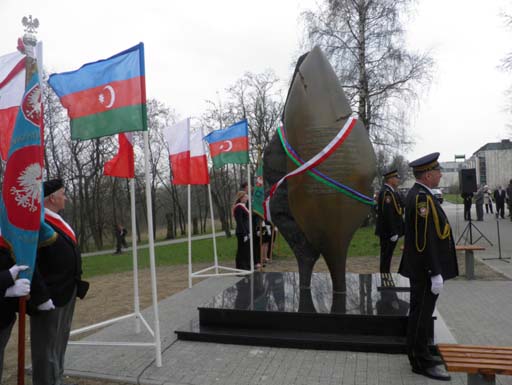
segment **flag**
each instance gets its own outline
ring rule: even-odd
[[[215,168],[219,168],[226,164],[232,163],[237,164],[249,164],[248,145],[248,129],[247,120],[244,120],[224,129],[213,131],[203,139],[210,144],[210,152],[212,159]]]
[[[206,155],[202,139],[202,129],[190,135],[190,119],[188,118],[170,127],[166,128],[164,132],[168,144],[169,154],[169,159],[172,171],[172,183],[176,185],[199,184],[209,184],[209,176]]]
[[[19,108],[25,89],[25,56],[18,52],[14,52],[0,57],[0,156],[4,161],[7,159],[10,141]]]
[[[71,122],[71,138],[75,140],[84,140],[117,134],[123,132],[147,130],[147,120],[145,86],[144,51],[143,42],[133,47],[104,60],[86,64],[77,70],[58,74],[52,74],[49,78],[48,82],[60,99],[63,106],[67,109]]]
[[[2,198],[0,204],[0,227],[4,238],[11,247],[18,265],[27,265],[31,268],[21,273],[21,277],[31,279],[33,271],[38,243],[45,243],[55,238],[55,233],[43,220],[43,193],[42,188],[43,154],[42,141],[40,128],[42,119],[41,110],[41,96],[39,79],[36,71],[27,85],[16,120],[9,149],[2,188]]]
[[[256,176],[253,195],[252,200],[252,209],[254,213],[258,215],[262,218],[264,218],[264,211],[263,207],[264,197],[264,191],[263,168],[263,164],[261,156],[261,153],[259,153],[257,166],[256,173],[255,178]]]
[[[127,132],[118,134],[119,148],[117,155],[104,164],[104,175],[123,178],[134,178],[134,154],[132,132]]]

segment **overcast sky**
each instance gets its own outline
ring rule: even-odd
[[[86,1],[52,0],[0,0],[0,55],[15,50],[17,37],[23,34],[21,17],[31,14],[40,20],[38,38],[44,42],[44,65],[51,73],[73,70],[88,62],[106,58],[142,41],[145,45],[147,95],[163,101],[182,116],[198,116],[205,110],[205,99],[214,100],[247,71],[258,73],[270,68],[282,79],[282,86],[286,89],[295,60],[300,52],[299,44],[303,35],[299,13],[315,4],[315,0],[261,0],[254,2],[239,0],[200,1],[196,0],[174,1],[90,0]],[[512,75],[501,72],[497,67],[507,52],[512,51],[512,31],[506,29],[500,14],[504,9],[504,0],[482,2],[474,0],[418,0],[408,25],[408,44],[414,49],[431,51],[436,64],[433,83],[416,108],[410,129],[416,141],[415,147],[404,156],[410,160],[429,152],[440,151],[442,161],[453,160],[454,154],[464,154],[468,157],[481,146],[507,137],[506,123],[512,122],[512,116],[506,113],[505,91],[512,83]]]

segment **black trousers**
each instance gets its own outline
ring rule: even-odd
[[[380,237],[380,273],[390,273],[391,263],[392,256],[397,243],[392,241],[388,238]]]
[[[239,269],[250,270],[250,243],[248,239],[244,243],[244,235],[237,235],[237,250],[235,262],[236,264],[236,268]]]
[[[491,203],[486,203],[485,205],[486,213],[488,214],[490,210],[491,215],[493,212],[493,204]]]
[[[408,320],[407,339],[407,351],[409,360],[413,368],[420,369],[426,369],[436,365],[432,360],[431,354],[429,350],[429,345],[431,338],[432,317],[438,295],[431,293],[431,282],[429,277],[425,277],[421,279],[410,279],[410,307]]]
[[[464,202],[464,218],[465,220],[469,220],[471,213],[471,202],[467,203],[468,202]]]
[[[500,218],[505,218],[505,212],[504,203],[502,202],[498,203],[496,203],[496,211],[498,215],[502,217]]]

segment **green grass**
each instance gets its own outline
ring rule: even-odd
[[[132,255],[130,250],[122,254],[112,254],[83,257],[83,269],[85,278],[101,275],[123,272],[132,270]],[[349,257],[372,256],[379,256],[379,239],[374,234],[374,226],[359,229],[355,234],[350,245],[348,253]],[[188,264],[188,246],[187,242],[155,247],[156,266],[164,266],[184,264]],[[193,263],[213,263],[213,247],[211,239],[193,241],[192,245]],[[217,252],[219,261],[234,261],[236,250],[236,236],[230,238],[222,237],[217,238]],[[274,259],[293,258],[293,253],[287,243],[281,235],[274,248]],[[149,248],[138,249],[138,265],[141,270],[149,267]],[[399,250],[400,242],[395,250]]]
[[[443,197],[446,201],[457,204],[462,204],[463,202],[462,197],[459,195],[461,194],[443,194]]]

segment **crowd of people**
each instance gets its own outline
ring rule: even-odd
[[[512,221],[512,178],[507,187],[499,186],[494,190],[490,189],[488,185],[484,185],[480,186],[475,193],[463,193],[461,194],[464,204],[464,220],[470,220],[472,203],[474,202],[477,216],[476,221],[484,221],[484,206],[485,208],[485,214],[496,215],[497,218],[505,219],[506,217],[505,207],[508,207],[508,216]]]
[[[18,308],[18,298],[30,295],[27,305],[27,312],[30,316],[30,333],[32,368],[32,385],[63,385],[64,358],[71,328],[76,298],[84,298],[90,285],[81,279],[82,271],[82,263],[80,251],[74,231],[71,227],[58,213],[65,208],[66,196],[63,182],[60,178],[44,182],[44,219],[53,229],[55,233],[49,242],[38,248],[32,281],[23,278],[17,279],[20,272],[25,270],[29,266],[18,266],[12,256],[10,247],[4,239],[0,239],[0,383],[3,366],[3,355],[16,318],[16,312]]]

